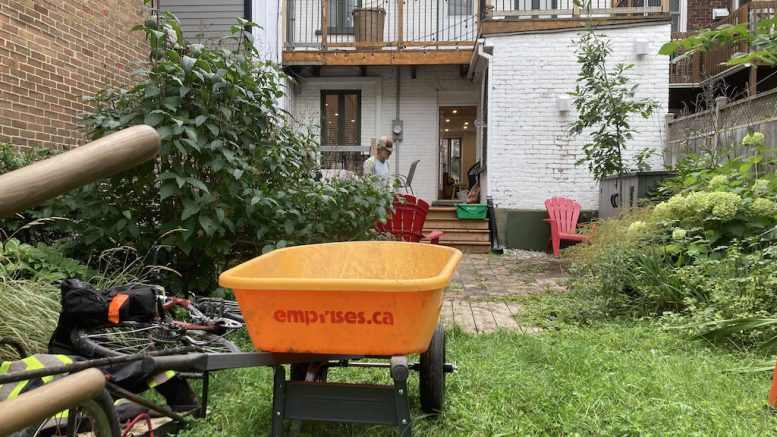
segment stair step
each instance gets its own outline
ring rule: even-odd
[[[423,228],[428,229],[437,229],[441,230],[456,229],[488,230],[488,220],[464,220],[436,218],[427,218]]]
[[[441,243],[446,243],[450,241],[456,241],[479,242],[486,242],[490,241],[489,234],[488,232],[467,232],[445,231],[440,239]]]

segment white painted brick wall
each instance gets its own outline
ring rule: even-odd
[[[438,114],[439,100],[452,92],[476,90],[477,86],[467,79],[460,77],[458,66],[417,66],[416,79],[412,79],[410,67],[401,67],[400,108],[400,118],[404,123],[403,141],[395,148],[400,156],[399,173],[406,175],[413,160],[420,159],[412,185],[416,195],[430,202],[437,199],[438,151],[439,137]],[[352,76],[358,70],[343,68],[329,68],[323,67],[320,74],[327,77],[302,79],[297,86],[297,92],[292,94],[294,113],[302,121],[315,125],[320,124],[320,90],[325,89],[362,89],[362,114],[361,135],[363,145],[370,145],[370,137],[391,136],[392,121],[396,116],[396,85],[393,67],[368,67],[367,77]],[[472,100],[455,103],[477,105],[477,93],[472,93]],[[396,166],[395,154],[389,160],[393,172]],[[380,100],[380,110],[375,110]]]
[[[542,210],[544,200],[554,195],[574,198],[582,204],[584,209],[598,209],[598,187],[585,166],[575,166],[575,162],[582,157],[583,136],[571,140],[568,134],[569,124],[575,120],[577,115],[574,109],[565,114],[558,111],[555,96],[573,91],[579,70],[571,40],[578,38],[577,31],[487,37],[486,46],[494,46],[492,64],[491,103],[489,120],[488,189],[497,207],[517,209]],[[613,50],[608,62],[636,64],[629,74],[633,84],[639,84],[638,98],[647,97],[657,100],[660,106],[648,120],[636,116],[631,124],[638,131],[627,147],[628,156],[646,147],[653,147],[660,155],[663,145],[664,121],[668,100],[668,60],[666,56],[653,55],[635,56],[633,48],[634,39],[650,41],[650,53],[655,53],[670,36],[669,23],[632,27],[599,29],[610,38]],[[651,162],[653,170],[661,169],[661,158],[657,155]]]

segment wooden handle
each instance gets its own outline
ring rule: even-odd
[[[92,368],[63,378],[20,395],[14,399],[0,402],[0,435],[8,435],[13,432],[38,423],[43,419],[54,415],[87,400],[97,397],[105,387],[105,379],[101,371],[96,368]]]
[[[0,218],[9,216],[86,184],[130,168],[154,158],[159,153],[160,141],[158,134],[152,127],[142,125],[128,128],[77,148],[0,176]]]

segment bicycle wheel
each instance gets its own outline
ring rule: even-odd
[[[224,317],[241,323],[245,322],[237,302],[219,298],[199,297],[194,300],[194,304],[201,312],[209,317]]]
[[[67,414],[61,413],[56,416],[44,420],[39,424],[11,434],[11,437],[51,437],[85,435],[97,437],[114,437],[122,434],[111,396],[105,390],[98,397],[84,402],[77,407],[69,410]]]
[[[79,352],[89,357],[97,356],[102,357],[120,356],[174,348],[185,346],[199,346],[207,353],[216,353],[239,352],[239,348],[232,342],[216,335],[196,330],[187,330],[175,325],[159,323],[155,324],[139,323],[126,323],[116,326],[91,328],[87,329],[81,328],[74,329],[71,334],[71,342]]]

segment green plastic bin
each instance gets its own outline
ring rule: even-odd
[[[466,220],[469,219],[485,219],[487,214],[487,204],[456,204],[456,210],[457,218]]]

